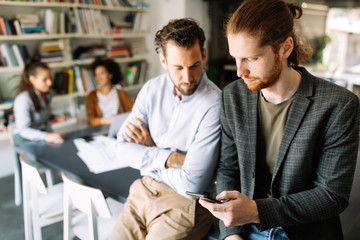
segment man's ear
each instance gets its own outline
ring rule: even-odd
[[[284,58],[282,59],[287,59],[289,57],[293,50],[294,46],[294,41],[292,37],[288,37],[282,44],[281,48],[280,49],[280,57]]]
[[[206,48],[203,48],[202,53],[202,59],[204,63],[206,61],[207,53]]]
[[[160,60],[160,62],[164,69],[167,69],[167,61],[163,53],[158,53]]]

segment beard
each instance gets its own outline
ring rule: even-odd
[[[183,95],[188,96],[193,94],[196,90],[199,84],[200,83],[189,83],[191,84],[186,83],[182,83],[177,85],[174,84],[176,90]]]
[[[270,87],[275,84],[278,80],[283,69],[283,66],[279,55],[276,55],[274,59],[274,63],[272,68],[271,69],[265,77],[261,79],[257,77],[250,77],[242,76],[243,79],[255,81],[254,83],[247,84],[247,86],[250,90],[254,91],[258,91],[262,89]]]

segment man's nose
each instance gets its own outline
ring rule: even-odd
[[[183,81],[186,83],[190,83],[191,81],[191,77],[190,70],[188,68],[184,68],[183,73]]]
[[[237,68],[237,76],[239,77],[241,77],[247,74],[246,73],[247,70],[244,63],[237,62],[236,64]]]

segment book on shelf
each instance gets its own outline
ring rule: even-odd
[[[25,45],[10,44],[9,44],[4,43],[0,44],[0,53],[2,65],[8,67],[19,67],[17,66],[23,67],[25,63],[29,57],[28,55],[27,48]]]
[[[75,27],[74,29],[76,33],[82,34],[84,33],[83,24],[81,24],[80,20],[79,11],[81,11],[81,9],[71,9],[72,13],[73,12],[75,19]]]
[[[13,50],[11,46],[11,44],[2,43],[0,46],[0,48],[1,54],[5,62],[5,66],[10,67],[14,67],[18,66],[17,60],[16,60],[14,51]]]
[[[139,77],[138,76],[138,66],[134,65],[128,65],[125,71],[125,84],[126,86],[130,86],[135,84],[135,78]]]
[[[0,28],[3,36],[4,35],[11,35],[13,34],[10,28],[8,21],[4,18],[0,17]]]
[[[133,26],[133,32],[146,32],[150,30],[150,16],[148,13],[144,12],[137,12],[134,19]]]
[[[75,85],[74,76],[74,70],[71,68],[65,68],[55,73],[54,79],[53,83],[52,88],[56,95],[57,94],[69,94],[75,92],[77,89]]]
[[[78,8],[79,9],[74,9],[71,14],[75,15],[74,16],[72,20],[75,25],[73,27],[77,33],[84,34],[109,34],[113,31],[112,30],[110,22],[110,18],[107,15],[103,14],[101,10],[90,9],[86,9]]]
[[[65,68],[61,70],[63,72],[67,74],[68,76],[67,86],[65,86],[65,90],[66,89],[68,94],[75,92],[77,89],[75,85],[74,76],[74,70],[71,68]]]
[[[107,51],[107,57],[111,57],[109,58],[116,57],[129,57],[130,55],[129,45],[124,43],[123,41],[111,41],[107,46],[108,53]]]
[[[125,4],[125,6],[131,7],[142,8],[150,8],[150,4],[148,3],[146,3],[142,0],[120,0],[121,2]]]
[[[15,17],[17,20],[18,18],[22,25],[23,24],[32,24],[36,25],[40,24],[40,15],[35,13],[19,13],[15,15]]]
[[[18,65],[18,66],[23,67],[24,67],[25,63],[25,62],[20,51],[20,49],[18,45],[14,44],[13,46],[12,44],[12,49],[16,58]]]
[[[42,22],[45,29],[45,32],[49,34],[61,34],[66,33],[68,29],[67,29],[66,25],[67,25],[66,21],[68,21],[67,18],[67,14],[64,12],[57,12],[51,9],[46,9],[41,12],[42,17]]]
[[[10,29],[11,35],[22,35],[23,32],[22,31],[19,20],[12,18],[14,19],[12,19],[8,21]]]
[[[52,41],[45,41],[40,44],[39,49],[39,53],[38,57],[41,62],[47,62],[45,63],[55,62],[59,62],[64,60],[64,51],[63,53],[64,47],[64,41],[62,40],[54,40]]]
[[[67,82],[68,74],[64,72],[60,71],[61,72],[56,72],[54,78],[52,86],[52,88],[55,94],[66,94],[65,88],[66,89],[65,85],[67,85]]]
[[[113,27],[112,28],[112,33],[115,34],[120,34],[133,31],[132,30],[132,24],[131,22],[121,21],[117,21],[113,19],[112,19],[111,23]]]
[[[83,46],[79,46],[79,47],[75,49],[74,55],[74,59],[83,60],[84,60],[88,59],[93,60],[97,57],[106,57],[107,51],[105,45],[99,45],[95,44],[97,45]]]
[[[146,45],[144,40],[140,39],[138,40],[134,40],[129,43],[131,55],[134,56],[143,55],[143,54],[148,52],[147,49]]]
[[[23,34],[23,33],[20,22],[18,19],[15,19],[14,21],[14,25],[17,35],[19,35]]]
[[[91,70],[86,68],[80,68],[80,74],[82,78],[84,83],[84,87],[86,90],[87,91],[92,91],[96,89],[97,88],[97,84],[94,78],[93,74]]]
[[[5,21],[3,17],[0,17],[0,31],[1,35],[7,35],[5,25]]]
[[[119,1],[122,6],[129,7],[133,7],[133,5],[127,0],[119,0]]]
[[[76,65],[73,67],[74,71],[74,80],[76,88],[78,92],[85,92],[86,90],[84,84],[84,82],[81,76],[80,69],[81,68],[77,65]]]
[[[124,85],[127,86],[136,85],[142,83],[146,81],[147,72],[148,64],[146,61],[140,61],[142,62],[137,62],[129,64],[126,68],[124,74],[124,80],[125,78]]]
[[[41,21],[40,14],[34,13],[19,13],[15,15],[15,18],[19,20],[22,31],[23,32],[26,34],[41,33],[45,32],[44,31],[44,26],[43,26]]]

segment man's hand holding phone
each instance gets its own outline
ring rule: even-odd
[[[204,207],[208,209],[215,217],[223,221],[226,227],[235,226],[240,226],[251,223],[260,223],[256,201],[250,199],[238,191],[224,191],[218,195],[217,194],[217,199],[224,201],[222,204],[214,204],[203,200],[205,199],[200,199],[199,203]]]
[[[217,203],[221,204],[222,202],[210,197],[211,196],[209,196],[205,194],[194,193],[189,191],[186,191],[185,193],[190,196],[194,197],[196,199],[202,199],[209,202],[213,203]]]

